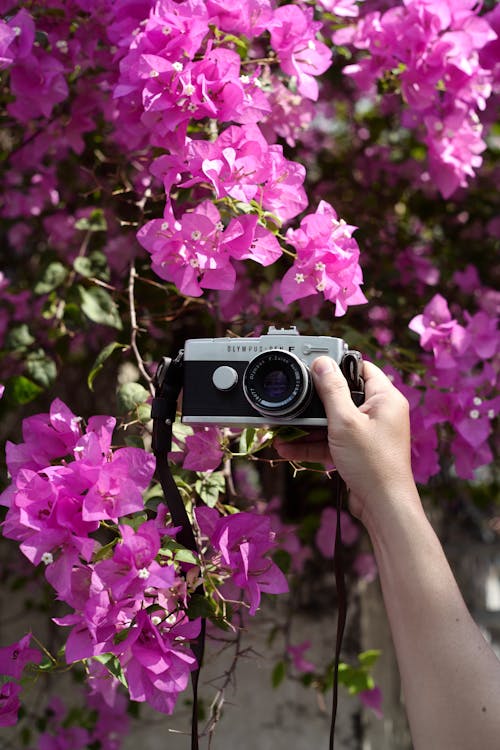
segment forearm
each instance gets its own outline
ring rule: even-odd
[[[377,517],[366,524],[371,537],[378,566],[384,599],[397,656],[410,726],[415,750],[493,750],[498,747],[500,732],[500,664],[469,614],[439,542],[422,509],[415,489],[409,488],[405,497],[388,497]]]

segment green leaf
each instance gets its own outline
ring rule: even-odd
[[[173,435],[179,442],[183,443],[187,436],[193,435],[193,428],[189,425],[183,423],[179,421],[175,421],[173,425]]]
[[[284,427],[280,427],[275,434],[282,440],[287,442],[295,440],[305,436],[309,434],[308,432],[299,428],[292,426],[288,426]]]
[[[273,553],[272,558],[275,563],[280,569],[283,573],[287,574],[290,570],[292,561],[290,553],[283,549],[278,549]]]
[[[47,356],[43,350],[40,349],[35,352],[30,353],[26,359],[26,369],[28,373],[33,379],[37,383],[44,388],[50,387],[55,381],[57,374],[57,369],[55,361]]]
[[[254,441],[256,433],[256,428],[247,428],[242,431],[239,442],[239,453],[246,453],[250,452],[251,447]]]
[[[136,531],[144,523],[149,519],[146,513],[139,511],[138,513],[130,517],[128,516],[120,517],[120,524],[125,525],[132,527]]]
[[[27,325],[25,323],[12,327],[7,334],[5,344],[6,348],[15,351],[25,351],[29,346],[35,342],[35,338],[31,334]]]
[[[130,412],[148,400],[150,396],[150,394],[148,390],[138,383],[134,382],[131,382],[120,385],[117,391],[117,399],[119,411],[127,413]]]
[[[152,417],[151,416],[151,404],[140,404],[137,408],[137,418],[141,424],[146,424],[151,421]]]
[[[102,209],[94,209],[89,216],[77,220],[74,225],[77,230],[93,232],[104,231],[107,229],[107,223]]]
[[[187,549],[183,549],[176,552],[174,557],[175,561],[187,563],[197,565],[199,562],[197,555],[192,551]]]
[[[92,564],[112,557],[114,548],[118,541],[117,537],[110,542],[102,547],[93,555],[92,560]]]
[[[114,676],[127,688],[128,686],[123,670],[117,657],[110,653],[92,657],[105,666],[110,672]],[[129,632],[128,627],[116,635],[114,639],[115,643],[118,643],[126,639]]]
[[[189,619],[192,620],[199,617],[212,619],[216,613],[215,605],[212,600],[198,594],[194,594],[189,601],[187,612]]]
[[[22,745],[26,747],[27,746],[31,743],[32,735],[31,731],[28,726],[27,728],[26,726],[21,729],[20,737]]]
[[[66,279],[68,275],[68,270],[61,262],[54,262],[49,264],[34,287],[34,293],[38,295],[46,294],[52,291],[61,285]]]
[[[274,667],[272,672],[271,679],[272,684],[273,688],[277,688],[283,681],[286,675],[286,666],[284,661],[279,661]]]
[[[358,655],[358,660],[362,666],[368,669],[372,667],[377,661],[381,655],[381,651],[376,649],[372,649],[363,652]]]
[[[79,287],[82,310],[87,317],[94,322],[109,326],[121,330],[123,326],[118,309],[111,295],[105,290],[99,287],[95,287],[90,289]]]
[[[144,443],[144,439],[139,435],[133,434],[125,435],[124,442],[127,447],[133,447],[138,448],[144,450],[145,448]]]
[[[101,251],[94,251],[87,256],[80,256],[75,259],[73,265],[74,270],[81,275],[87,278],[98,278],[104,281],[108,281],[110,277],[110,272],[106,256]]]
[[[177,561],[181,562],[185,562],[196,565],[199,564],[198,556],[192,551],[188,549],[178,542],[170,537],[166,537],[162,547],[159,551],[160,555],[165,557],[172,558]]]
[[[159,483],[155,483],[149,487],[144,494],[144,498],[145,502],[157,498],[163,498],[163,491]]]
[[[119,349],[123,350],[128,348],[126,345],[115,342],[110,342],[100,353],[96,359],[87,378],[87,383],[90,390],[93,390],[93,381],[104,365],[104,362],[111,356],[113,352]]]
[[[218,500],[220,493],[224,492],[225,488],[225,478],[222,472],[213,472],[210,474],[205,474],[195,482],[195,490],[205,504],[210,507],[214,507]]]
[[[12,377],[6,384],[6,395],[7,399],[17,404],[27,404],[37,397],[43,390],[40,386],[24,376],[21,375]]]

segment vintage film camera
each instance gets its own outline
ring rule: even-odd
[[[347,380],[353,400],[358,406],[363,400],[362,360],[359,352],[351,351],[343,339],[325,336],[301,336],[294,325],[286,330],[271,326],[267,333],[258,337],[234,338],[190,339],[185,342],[183,361],[183,385],[182,422],[189,424],[213,424],[230,426],[287,425],[310,427],[323,426],[327,424],[324,408],[314,388],[310,368],[314,359],[321,355],[327,355],[337,362]]]

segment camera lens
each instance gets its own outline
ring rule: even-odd
[[[294,354],[279,350],[270,350],[260,354],[250,361],[243,375],[243,391],[250,404],[261,414],[265,416],[284,417],[290,418],[301,412],[309,403],[312,392],[311,378],[306,367]]]

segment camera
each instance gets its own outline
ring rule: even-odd
[[[300,335],[296,327],[278,328],[271,326],[266,334],[257,337],[233,338],[190,339],[185,342],[183,357],[183,383],[182,422],[189,424],[213,424],[230,426],[287,425],[310,427],[327,425],[327,421],[322,403],[314,388],[310,367],[314,359],[321,355],[329,356],[338,363],[348,383],[353,400],[358,406],[364,399],[361,372],[362,361],[359,352],[350,350],[342,338]]]

